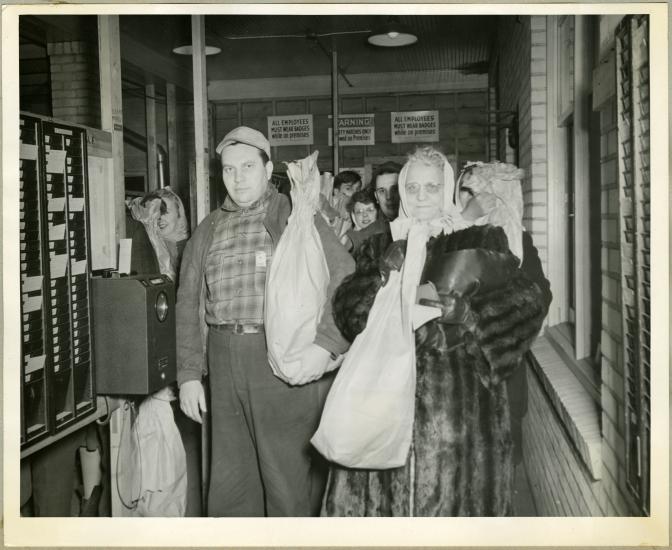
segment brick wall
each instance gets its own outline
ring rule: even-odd
[[[49,58],[46,47],[34,44],[20,44],[19,49],[19,73],[20,95],[20,110],[47,116],[52,116]]]
[[[618,178],[616,101],[612,99],[602,105],[600,114],[601,216],[602,227],[601,246],[602,301],[601,362],[601,480],[593,479],[551,403],[547,390],[540,382],[537,371],[528,370],[529,392],[529,409],[524,424],[524,449],[525,461],[539,516],[605,516],[633,514],[627,497],[619,487],[624,487],[624,409],[621,328],[620,283],[620,263],[618,233]],[[532,235],[546,269],[547,249],[547,211],[546,76],[546,17],[505,17],[500,25],[497,93],[500,101],[499,109],[519,110],[520,138],[519,165],[528,172],[524,182],[525,225]],[[499,154],[503,154],[503,144],[499,143]]]
[[[577,457],[575,449],[554,409],[549,404],[549,399],[533,370],[528,370],[528,411],[524,424],[524,459],[539,516],[605,516],[604,509],[598,499],[600,482],[593,481],[590,474]]]
[[[523,186],[524,209],[523,224],[530,233],[537,248],[545,271],[547,272],[548,247],[547,238],[546,115],[546,34],[545,16],[511,16],[503,17],[498,29],[498,75],[497,91],[499,102],[498,110],[519,112],[518,130],[519,134],[518,165],[526,171]],[[501,138],[498,147],[498,159],[506,160],[506,144]]]
[[[537,510],[538,516],[631,516],[625,496],[618,489],[616,477],[610,472],[622,470],[622,466],[611,448],[611,440],[622,440],[617,428],[610,423],[602,426],[602,457],[601,480],[594,480],[578,453],[573,442],[555,410],[550,404],[550,399],[533,369],[528,369],[528,412],[523,424],[524,460]]]
[[[83,41],[49,43],[46,47],[49,57],[52,103],[52,116],[69,122],[100,128],[100,91],[97,46]]]

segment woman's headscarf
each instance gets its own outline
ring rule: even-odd
[[[160,272],[169,276],[175,281],[179,262],[178,251],[176,243],[188,238],[188,227],[184,208],[181,199],[170,188],[166,187],[149,193],[144,196],[132,199],[128,204],[132,217],[143,224],[157,256]],[[174,230],[168,234],[162,234],[158,226],[159,220],[162,214],[162,202],[171,203],[178,214],[177,222]]]
[[[503,228],[507,236],[510,250],[522,261],[523,256],[522,243],[522,231],[523,201],[521,183],[525,171],[512,164],[495,161],[488,163],[479,162],[473,163],[468,163],[459,178],[455,196],[459,194],[460,186],[466,186],[471,190],[474,196],[484,193],[489,193],[497,197],[496,206],[490,212],[474,221],[475,225],[491,224]]]
[[[412,163],[416,162],[440,166],[443,172],[444,190],[440,216],[428,222],[433,228],[432,234],[437,235],[442,232],[449,233],[467,226],[461,216],[460,209],[454,202],[455,179],[452,167],[446,157],[439,151],[430,146],[425,146],[417,149],[409,158],[401,170],[399,177],[398,184],[400,199],[400,204],[398,220],[406,226],[413,219],[407,208],[407,196],[405,186],[408,171]]]

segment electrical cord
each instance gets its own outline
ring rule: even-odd
[[[134,432],[137,439],[137,444],[138,452],[141,456],[141,451],[139,437],[137,433],[137,429],[133,425],[132,419],[133,413],[133,405],[126,400],[123,407],[124,413],[124,418],[122,421],[119,446],[116,459],[115,472],[117,493],[122,504],[125,508],[132,511],[137,509],[140,494],[136,500],[132,500],[132,494],[131,497],[131,505],[129,505],[124,501],[119,484],[119,456],[120,458],[122,448],[125,423],[126,412],[130,410],[130,429]],[[140,487],[142,487],[142,459],[140,462]]]
[[[108,425],[110,421],[111,417],[111,414],[110,405],[108,400],[108,396],[104,396],[104,399],[106,407],[106,413],[104,417],[98,418],[96,419],[96,423],[101,426]]]

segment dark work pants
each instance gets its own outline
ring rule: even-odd
[[[211,432],[211,461],[207,516],[240,516],[244,517],[273,516],[310,516],[318,513],[316,486],[323,486],[318,468],[314,468],[314,452],[309,442],[318,425],[326,393],[323,383],[315,383],[293,388],[274,376],[268,362],[264,333],[235,335],[211,327],[208,340]]]

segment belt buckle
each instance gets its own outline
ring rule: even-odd
[[[234,334],[238,335],[242,335],[245,333],[244,330],[244,325],[240,323],[236,322],[234,325],[234,331],[233,329]]]

